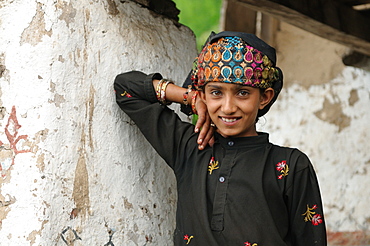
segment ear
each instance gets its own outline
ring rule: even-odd
[[[275,93],[273,89],[271,88],[267,88],[261,95],[260,100],[260,104],[259,109],[262,110],[265,106],[269,104],[273,98]]]

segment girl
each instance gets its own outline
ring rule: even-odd
[[[174,245],[222,246],[229,245],[235,246],[326,245],[326,235],[322,204],[317,179],[313,168],[307,156],[298,150],[279,146],[269,143],[269,134],[256,131],[256,123],[259,117],[266,113],[278,96],[283,84],[281,70],[276,67],[276,57],[274,49],[252,34],[232,32],[222,32],[213,36],[198,56],[196,66],[193,70],[192,85],[188,89],[176,86],[170,81],[164,80],[160,74],[147,75],[135,71],[117,75],[115,82],[116,99],[122,110],[128,114],[137,125],[150,143],[173,170],[177,180],[178,196],[176,226],[174,237]],[[195,126],[181,121],[177,115],[165,105],[173,102],[181,103],[198,112],[203,120]],[[214,139],[212,146],[205,146],[213,135]],[[210,124],[215,130],[207,131]],[[202,131],[197,133],[201,125]]]

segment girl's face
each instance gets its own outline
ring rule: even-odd
[[[225,137],[237,137],[256,136],[257,134],[255,126],[256,117],[259,109],[263,109],[271,100],[274,94],[273,89],[268,87],[262,95],[260,89],[242,85],[218,82],[210,82],[205,85],[204,91],[200,93],[201,98],[207,106],[208,112],[212,121],[217,127],[218,132]]]

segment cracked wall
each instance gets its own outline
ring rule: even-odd
[[[113,89],[113,80],[118,73],[135,69],[147,72],[158,72],[176,81],[182,81],[191,67],[196,51],[194,36],[190,30],[131,1],[62,1],[33,0],[29,1],[1,1],[0,6],[1,23],[0,52],[0,167],[2,176],[0,182],[0,242],[5,245],[165,245],[172,239],[175,217],[176,187],[171,171],[149,145],[134,124],[116,105]]]
[[[28,43],[34,46],[38,44],[38,43],[42,41],[44,35],[46,35],[50,37],[52,34],[52,29],[48,30],[48,32],[45,28],[45,25],[44,12],[42,9],[42,5],[41,3],[37,3],[36,13],[32,19],[28,27],[24,29],[21,36],[20,45],[23,45],[24,43]]]

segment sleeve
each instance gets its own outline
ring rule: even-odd
[[[133,120],[145,137],[158,153],[167,163],[171,168],[176,169],[176,165],[178,165],[179,161],[184,155],[187,143],[193,141],[195,145],[197,140],[188,141],[194,134],[192,125],[181,120],[174,111],[165,106],[158,103],[152,83],[152,79],[160,79],[163,77],[159,74],[147,75],[141,72],[135,71],[131,71],[117,76],[114,82],[114,87],[116,95],[116,100],[120,108]]]
[[[290,217],[290,233],[292,241],[292,245],[299,246],[311,246],[315,245],[319,246],[323,246],[327,245],[326,232],[322,203],[319,186],[316,174],[310,161],[307,156],[300,151],[296,150],[293,154],[288,164],[292,167],[292,174],[288,183],[286,196],[288,200],[287,204],[288,206]]]

